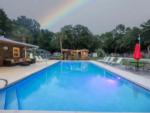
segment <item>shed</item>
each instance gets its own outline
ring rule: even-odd
[[[28,57],[27,52],[28,49],[33,49],[33,48],[35,49],[39,47],[37,46],[21,42],[16,41],[6,38],[2,36],[0,36],[0,66],[2,66],[5,59],[13,59],[17,62],[20,58],[26,58]]]

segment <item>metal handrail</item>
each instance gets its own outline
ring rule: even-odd
[[[5,88],[8,84],[8,80],[4,79],[0,79],[0,81],[4,81],[5,83]]]

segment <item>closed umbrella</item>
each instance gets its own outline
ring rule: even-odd
[[[133,52],[133,57],[137,62],[137,69],[139,66],[139,61],[142,57],[140,44],[138,42],[135,47],[134,54]]]

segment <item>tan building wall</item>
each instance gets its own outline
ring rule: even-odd
[[[64,49],[62,50],[63,54],[63,59],[66,60],[87,60],[88,59],[88,55],[89,51],[87,50],[74,50]]]
[[[20,57],[17,58],[24,58],[25,56],[24,47],[16,45],[1,43],[0,44],[0,66],[4,65],[3,64],[4,59],[12,59],[13,57],[13,47],[17,47],[20,48]],[[8,47],[8,50],[4,50],[4,47]],[[17,59],[16,58],[16,60],[17,60]]]

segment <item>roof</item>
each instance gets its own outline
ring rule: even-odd
[[[37,48],[39,47],[31,44],[29,44],[25,43],[12,40],[4,37],[5,36],[0,36],[0,42],[4,42],[14,44],[25,46],[28,47]]]

